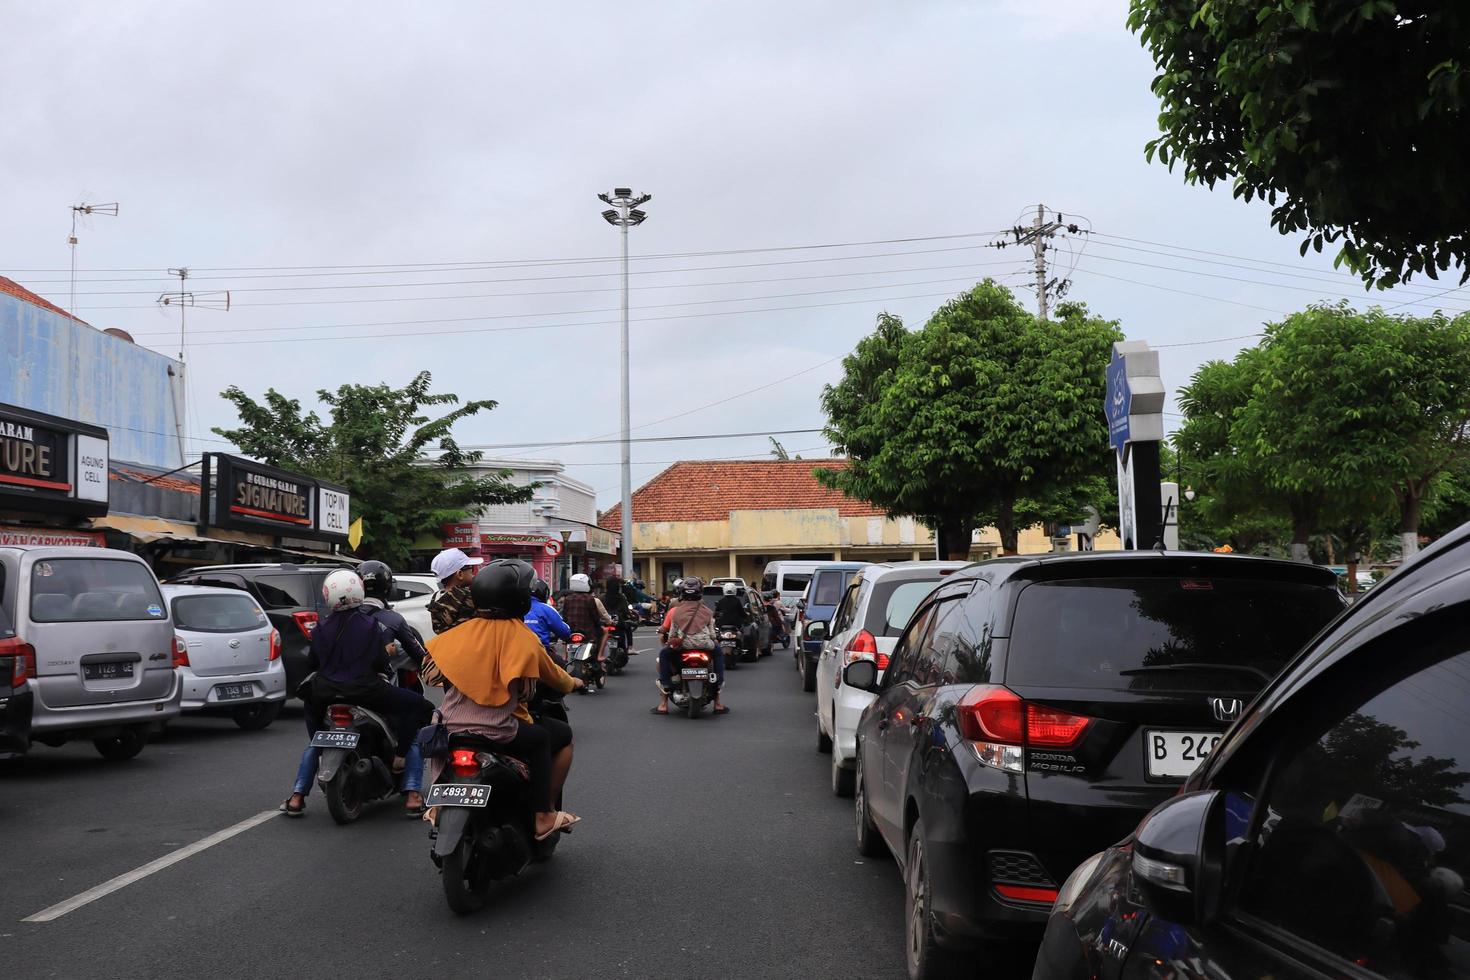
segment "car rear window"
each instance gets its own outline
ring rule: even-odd
[[[817,573],[811,604],[821,606],[834,606],[839,602],[844,591],[857,572],[857,569]]]
[[[172,609],[176,625],[182,629],[201,632],[243,632],[261,628],[268,620],[248,595],[233,595],[195,595],[175,597],[172,601]]]
[[[310,573],[260,574],[254,579],[262,604],[268,608],[317,608],[321,577]]]
[[[942,579],[937,576],[931,579],[900,581],[879,581],[874,587],[872,596],[868,603],[865,628],[876,636],[896,638],[900,636],[912,615],[924,598],[931,593]]]
[[[1021,591],[1012,625],[1006,672],[1006,683],[1037,686],[1148,691],[1258,691],[1329,620],[1344,608],[1335,588],[1267,580],[1154,577],[1033,583]]]
[[[86,622],[164,619],[167,614],[153,573],[139,561],[86,558],[57,558],[35,561],[31,571],[31,619],[38,622]]]
[[[810,582],[812,576],[808,573],[792,573],[783,574],[779,587],[780,592],[805,592]]]

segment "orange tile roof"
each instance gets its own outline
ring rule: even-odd
[[[54,313],[69,317],[81,323],[85,322],[10,279],[0,276],[0,293],[8,294]]]
[[[837,469],[847,466],[843,459],[779,461],[686,461],[675,463],[637,490],[633,496],[633,513],[637,522],[728,520],[731,510],[836,509],[841,517],[883,516],[885,511],[866,502],[857,500],[820,485],[813,474],[815,468]],[[621,529],[621,505],[617,505],[600,515],[599,525],[616,531]]]

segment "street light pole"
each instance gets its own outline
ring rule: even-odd
[[[621,232],[622,283],[620,357],[621,407],[621,538],[620,561],[624,580],[632,576],[632,499],[630,433],[629,325],[629,258],[628,229],[645,221],[647,214],[639,208],[652,198],[649,194],[636,195],[628,188],[615,188],[614,192],[599,194],[599,199],[612,207],[602,213],[605,220],[619,227]]]

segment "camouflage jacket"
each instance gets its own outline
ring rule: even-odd
[[[469,586],[465,585],[448,591],[442,592],[427,605],[435,634],[442,634],[457,625],[474,617],[475,610]]]

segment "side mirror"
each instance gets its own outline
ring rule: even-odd
[[[819,621],[810,623],[807,627],[806,632],[807,638],[814,641],[827,639],[827,624]]]
[[[843,670],[843,682],[850,687],[863,691],[872,692],[876,691],[878,684],[878,666],[873,660],[858,660],[851,663]]]
[[[1220,791],[1202,791],[1174,797],[1155,808],[1135,831],[1132,855],[1132,874],[1147,907],[1153,913],[1181,927],[1206,925],[1217,916],[1223,889],[1223,872],[1225,845],[1225,794]]]

